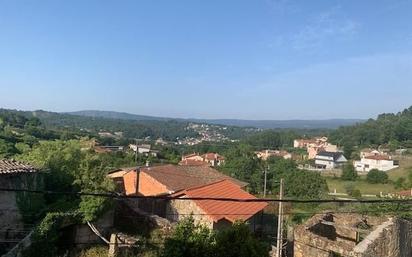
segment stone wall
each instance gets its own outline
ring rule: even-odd
[[[75,225],[73,236],[73,244],[76,244],[78,246],[86,246],[91,243],[101,243],[102,241],[91,229],[87,224],[82,224],[78,225]],[[109,240],[109,237],[112,231],[114,215],[114,211],[110,211],[106,213],[95,222],[91,222],[96,228],[105,238]]]
[[[176,222],[185,218],[192,216],[197,224],[202,224],[206,226],[211,229],[213,229],[213,220],[206,214],[205,214],[203,210],[198,207],[194,201],[190,200],[171,200],[167,206],[166,211],[166,218],[172,222]]]
[[[322,215],[316,215],[310,219],[307,223],[296,227],[294,233],[294,257],[326,257],[335,256],[368,257],[412,257],[412,222],[396,218],[374,217],[366,217],[367,224],[371,226],[368,233],[363,229],[356,228],[357,220],[362,216],[358,214],[349,214],[351,215],[338,216],[340,220],[335,220],[335,226],[320,223]],[[365,237],[359,243],[355,240],[360,232],[365,233]]]
[[[361,257],[412,257],[412,222],[397,218],[393,218],[383,223],[373,231],[361,242],[355,247],[352,256]]]
[[[3,230],[9,227],[13,227],[11,228],[16,229],[22,228],[23,225],[21,219],[21,215],[20,215],[16,200],[16,192],[0,192],[0,226]],[[8,175],[0,174],[0,187],[5,188],[16,188],[16,185],[18,182],[15,175]],[[5,239],[2,234],[0,236],[1,239]]]

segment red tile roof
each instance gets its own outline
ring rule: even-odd
[[[192,153],[192,154],[185,155],[181,158],[184,159],[192,157],[198,156],[200,155],[196,153]]]
[[[210,152],[211,153],[206,153],[202,155],[203,158],[207,160],[224,160],[224,157],[216,153]]]
[[[225,175],[214,169],[208,166],[202,165],[204,166],[174,165],[168,164],[170,165],[164,165],[148,167],[144,167],[139,170],[147,174],[160,183],[166,186],[169,190],[174,192],[196,186],[206,185],[207,184],[225,179],[231,180],[237,185],[242,187],[247,185],[247,183],[238,180]]]
[[[391,158],[387,155],[375,155],[371,156],[367,156],[365,157],[366,159],[379,160],[391,160]]]
[[[202,210],[216,222],[222,219],[225,219],[233,222],[237,220],[247,220],[257,213],[265,208],[268,204],[265,202],[243,202],[229,201],[207,200],[193,200]],[[229,180],[224,180],[218,181],[210,184],[192,188],[173,194],[177,196],[198,197],[226,198],[245,199],[257,199],[256,197],[243,190],[236,184]]]
[[[412,197],[412,189],[408,190],[402,191],[395,193],[398,195],[403,196]]]
[[[190,159],[186,159],[181,161],[180,160],[179,165],[199,166],[203,166],[204,165],[208,166],[209,164],[209,163],[202,161],[194,160]]]

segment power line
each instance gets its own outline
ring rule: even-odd
[[[0,188],[0,191],[7,192],[23,192],[41,194],[84,196],[103,197],[107,198],[122,199],[148,199],[171,200],[183,200],[181,201],[190,200],[208,200],[228,202],[275,202],[298,203],[372,203],[370,204],[379,203],[405,203],[412,204],[412,199],[305,199],[283,199],[261,198],[247,199],[233,198],[211,197],[189,197],[181,198],[177,196],[163,195],[165,196],[152,196],[130,195],[122,195],[114,193],[105,193],[83,192],[71,192],[43,190],[14,189],[8,188]]]

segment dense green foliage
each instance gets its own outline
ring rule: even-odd
[[[265,244],[261,243],[251,232],[247,225],[243,223],[235,223],[232,227],[216,232],[209,229],[204,226],[195,224],[192,218],[188,218],[179,222],[170,238],[166,239],[162,255],[164,257],[190,257],[194,256],[201,257],[259,257],[268,256],[268,250]]]
[[[319,173],[302,170],[297,169],[296,161],[290,160],[286,160],[282,158],[271,158],[265,162],[257,158],[250,146],[243,144],[231,148],[225,153],[226,161],[220,169],[227,174],[234,177],[249,183],[249,188],[252,193],[262,193],[264,184],[264,170],[267,169],[267,193],[276,194],[279,190],[279,181],[283,177],[285,186],[285,195],[289,197],[304,198],[321,198],[328,190],[325,179],[321,177]]]
[[[364,123],[362,123],[352,126],[348,126],[342,127],[330,133],[330,138],[333,142],[344,146],[348,144],[362,146],[375,145],[388,144],[391,148],[395,149],[400,146],[407,147],[412,147],[412,106],[396,114],[382,114],[378,116],[376,120],[371,119]]]
[[[366,179],[369,183],[375,184],[380,183],[387,183],[388,181],[388,176],[386,173],[386,172],[375,169],[373,169],[368,172]]]
[[[32,150],[19,157],[20,159],[36,165],[47,171],[45,175],[45,189],[53,191],[82,192],[105,192],[114,190],[112,182],[106,178],[107,172],[121,166],[130,166],[133,162],[133,157],[126,154],[122,158],[116,155],[110,154],[97,154],[90,150],[82,149],[87,142],[75,140],[64,141],[58,140],[56,141],[43,141],[34,146]],[[80,203],[80,210],[83,211],[85,221],[94,220],[110,203],[107,198],[86,197],[82,197]],[[73,200],[71,196],[53,195],[47,195],[46,202],[50,204],[61,201]]]
[[[49,212],[44,218],[36,228],[35,228],[31,237],[32,243],[29,247],[24,250],[23,256],[27,257],[42,256],[58,256],[59,247],[58,249],[59,232],[60,226],[65,222],[67,223],[68,221],[75,222],[77,218],[75,213]]]
[[[341,178],[342,180],[353,181],[357,179],[358,177],[358,175],[353,165],[349,164],[348,164],[343,167]]]

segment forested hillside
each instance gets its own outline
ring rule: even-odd
[[[167,140],[173,140],[177,137],[197,136],[196,132],[187,128],[187,123],[175,121],[165,121],[145,120],[139,121],[115,119],[96,117],[89,117],[58,113],[43,111],[36,111],[32,112],[28,111],[3,110],[0,111],[4,114],[13,114],[22,116],[28,119],[37,118],[47,129],[60,129],[64,128],[69,131],[85,131],[92,134],[102,131],[107,131],[114,132],[119,131],[123,132],[124,136],[128,138],[144,138],[149,136],[155,138],[161,137]]]
[[[376,145],[389,144],[389,146],[393,148],[402,147],[412,147],[412,106],[409,108],[395,114],[391,113],[380,114],[376,119],[370,119],[366,122],[351,126],[340,127],[340,128],[330,133],[330,139],[334,142],[340,145],[354,145],[363,146]]]

